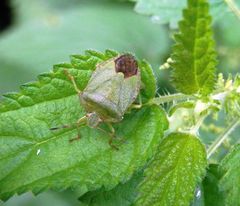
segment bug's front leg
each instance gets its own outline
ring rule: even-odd
[[[66,128],[77,128],[77,130],[78,136],[75,138],[69,140],[69,142],[74,142],[72,141],[79,140],[81,138],[80,135],[80,127],[85,126],[87,123],[87,117],[86,115],[82,117],[76,122],[77,123],[67,125],[63,125],[58,127],[53,127],[49,129],[52,130],[52,131]]]
[[[133,104],[132,103],[131,108],[136,109],[141,109],[143,105],[141,96],[139,93],[138,100],[139,98],[139,103],[137,104]]]
[[[114,136],[115,136],[115,132],[116,133],[114,128],[113,128],[112,124],[111,124],[107,122],[108,123],[106,123],[110,130],[113,135]]]
[[[106,123],[110,130],[111,130],[109,142],[109,145],[114,148],[118,150],[118,149],[114,144],[113,146],[113,141],[116,136],[115,133],[116,133],[114,128],[113,127],[110,123]]]
[[[109,132],[99,127],[95,128],[105,133],[109,136],[110,136],[109,143],[109,144],[113,149],[118,150],[120,149],[113,144],[113,140],[116,136],[115,135],[115,131],[111,124],[110,123],[106,123],[110,129],[112,131],[110,132]]]
[[[80,130],[79,131],[80,127],[81,127],[86,125],[87,123],[87,116],[86,115],[82,117],[76,122],[77,133],[78,133],[77,137],[70,139],[69,142],[71,142],[81,139]]]
[[[82,92],[78,87],[75,80],[74,76],[71,75],[67,69],[64,69],[64,72],[65,74],[69,79],[72,83],[74,87],[74,88],[78,94],[81,94]]]

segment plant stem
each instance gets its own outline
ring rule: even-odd
[[[235,2],[233,1],[235,0],[225,0],[225,1],[228,6],[236,16],[240,19],[240,11]]]
[[[157,105],[161,104],[174,101],[180,101],[192,99],[194,99],[197,97],[192,96],[179,93],[175,94],[167,95],[164,96],[156,97],[150,101],[150,104],[159,104]]]
[[[207,158],[209,159],[211,156],[218,148],[229,136],[237,127],[240,123],[240,122],[239,118],[236,118],[235,120],[231,122],[231,123],[221,135],[213,142],[207,150]]]
[[[196,135],[200,134],[199,133],[199,129],[207,116],[209,115],[207,114],[202,116],[201,116],[194,126],[190,129],[190,133]]]

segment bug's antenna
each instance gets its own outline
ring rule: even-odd
[[[74,88],[77,92],[79,94],[83,93],[82,92],[78,87],[74,78],[69,72],[67,69],[64,69],[65,76],[66,75],[69,79],[69,81],[70,79],[72,83],[74,87]]]

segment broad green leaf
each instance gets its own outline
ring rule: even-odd
[[[225,206],[223,192],[220,190],[219,185],[219,181],[222,175],[221,171],[220,173],[219,166],[216,164],[210,164],[207,170],[206,176],[203,181],[202,183],[203,187],[202,195],[204,200],[204,205],[207,206],[212,206],[214,202],[214,206]]]
[[[103,186],[109,189],[115,187],[120,181],[126,181],[137,170],[142,167],[155,151],[164,131],[169,126],[164,112],[157,106],[144,107],[139,110],[134,110],[125,116],[122,122],[114,125],[118,139],[114,142],[119,146],[119,152],[110,147],[108,143],[109,137],[101,131],[84,127],[80,128],[81,140],[70,143],[69,140],[76,137],[78,131],[74,128],[63,129],[56,131],[50,131],[50,128],[67,124],[74,124],[81,117],[85,114],[72,84],[64,74],[63,70],[66,69],[74,76],[80,89],[84,88],[92,72],[95,68],[96,64],[117,55],[117,53],[109,50],[104,53],[105,54],[93,51],[87,51],[85,55],[73,55],[71,63],[56,64],[52,72],[43,74],[38,77],[38,81],[29,83],[22,86],[20,93],[16,93],[6,94],[0,105],[0,199],[7,199],[16,193],[20,194],[30,190],[36,194],[48,188],[57,189],[64,189],[70,187],[85,187],[87,191],[97,189]]]
[[[172,116],[177,110],[182,108],[189,109],[193,109],[196,103],[192,101],[183,101],[185,102],[181,102],[177,104],[172,106],[169,111],[169,115]]]
[[[162,0],[137,0],[137,2],[135,6],[135,11],[141,14],[151,16],[152,21],[158,23],[164,24],[165,23],[169,23],[172,28],[176,28],[177,24],[181,17],[181,12],[186,5],[187,0],[170,0],[166,1]],[[226,6],[226,4],[221,0],[209,0],[211,7],[211,12],[214,17],[215,18],[222,15],[227,11]]]
[[[69,1],[65,0],[35,0],[31,1],[27,0],[15,0],[14,9],[22,15],[26,15],[27,20],[5,32],[0,35],[0,61],[1,65],[0,72],[0,94],[10,91],[16,91],[19,85],[32,80],[39,73],[48,71],[52,64],[64,61],[68,61],[68,55],[83,52],[87,49],[92,48],[102,51],[107,48],[114,49],[123,52],[131,52],[135,54],[140,58],[146,58],[151,64],[156,69],[163,59],[170,44],[170,40],[168,36],[167,31],[164,27],[158,27],[150,23],[148,19],[133,12],[131,4],[128,4],[116,2],[76,0]],[[161,41],[161,47],[157,44]]]
[[[173,62],[171,65],[173,68],[173,82],[178,90],[183,93],[190,94],[199,93],[205,95],[209,94],[214,88],[215,81],[216,59],[216,53],[214,47],[214,42],[212,36],[211,22],[211,18],[208,12],[208,4],[206,0],[188,0],[188,8],[183,10],[183,20],[179,22],[179,28],[180,32],[175,35],[175,44],[173,48],[173,52],[172,56]],[[191,39],[189,35],[189,34],[191,34]]]
[[[29,193],[22,194],[21,196],[15,196],[7,201],[1,204],[0,200],[0,205],[3,206],[80,206],[79,204],[78,197],[73,191],[67,190],[68,191],[65,190],[61,192],[54,191],[50,191],[42,193],[37,196],[35,196],[29,192]]]
[[[137,191],[136,188],[139,183],[142,179],[143,178],[142,173],[137,173],[139,174],[134,175],[130,180],[123,184],[119,184],[118,186],[113,189],[109,191],[104,190],[103,188],[97,191],[90,192],[86,194],[82,197],[80,199],[81,202],[85,203],[89,206],[131,206],[135,199],[137,195]]]
[[[141,79],[143,83],[141,87],[143,88],[142,95],[143,98],[147,99],[151,99],[155,97],[157,89],[156,80],[155,75],[154,77],[153,71],[149,63],[148,63],[144,60],[139,62],[139,66],[141,69]]]
[[[145,172],[145,178],[139,187],[140,193],[136,202],[135,206],[174,206],[189,205],[194,193],[197,184],[203,175],[207,164],[206,157],[206,152],[204,147],[200,141],[196,137],[186,133],[172,133],[163,140],[160,144],[157,152]]]
[[[240,144],[237,144],[233,149],[222,161],[220,167],[221,170],[225,172],[223,176],[220,181],[220,187],[223,192],[224,192],[226,200],[226,206],[239,206],[240,204],[240,200],[239,196],[240,192],[240,161],[239,163],[240,155]]]

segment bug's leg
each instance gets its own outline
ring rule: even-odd
[[[107,122],[108,123],[106,123],[110,130],[113,135],[114,137],[116,132],[115,131],[115,130],[111,124]]]
[[[142,108],[143,104],[142,103],[142,99],[140,94],[138,98],[139,99],[139,103],[137,104],[132,104],[131,108],[140,109]]]
[[[77,136],[77,137],[70,139],[69,142],[71,142],[81,139],[80,130],[79,130],[81,127],[86,125],[87,118],[86,115],[82,117],[77,121],[75,127],[76,125],[78,135]]]
[[[80,125],[86,122],[86,118],[88,117],[84,116],[80,118],[75,124],[63,125],[62,125],[58,127],[53,127],[49,129],[54,131],[55,130],[57,130],[67,128],[73,128],[77,126],[82,126]]]
[[[109,137],[110,135],[109,144],[113,149],[118,150],[119,150],[119,148],[115,146],[112,142],[114,137],[115,137],[115,130],[113,134],[112,130],[111,132],[109,132],[99,127],[97,127],[95,128],[105,133],[106,133]]]
[[[113,141],[116,136],[116,132],[113,126],[111,125],[113,124],[107,123],[106,123],[109,128],[111,132],[110,134],[109,145],[113,147],[117,148],[117,147],[113,145]]]
[[[49,129],[52,130],[52,131],[66,128],[70,128],[74,126],[72,125],[64,125],[57,127],[53,127]]]
[[[114,138],[118,137],[116,136],[116,132],[113,126],[111,125],[113,124],[107,123],[106,123],[111,131],[111,135],[112,133],[111,138],[109,141],[110,146],[111,145],[113,140],[114,140]],[[121,138],[118,142],[121,144],[125,142],[126,140],[123,138]]]
[[[79,129],[80,127],[79,126],[75,124],[70,124],[72,125],[64,125],[57,127],[50,128],[51,131],[52,129],[52,131],[66,128],[72,128],[77,127],[78,136],[75,138],[69,140],[69,142],[71,142],[75,140],[79,140],[80,138],[80,134]]]
[[[83,93],[82,92],[78,87],[74,78],[69,72],[67,69],[64,69],[65,76],[66,75],[69,79],[69,81],[70,79],[72,83],[74,87],[74,88],[77,92],[79,94]]]
[[[75,140],[79,140],[80,138],[80,127],[85,126],[86,124],[87,117],[85,116],[84,116],[78,120],[75,124],[64,125],[57,127],[50,128],[50,130],[53,130],[51,131],[67,128],[77,128],[77,130],[78,136],[75,138],[68,140],[71,142]]]
[[[141,105],[143,105],[142,102],[142,98],[140,93],[139,95],[139,105],[143,106]]]

